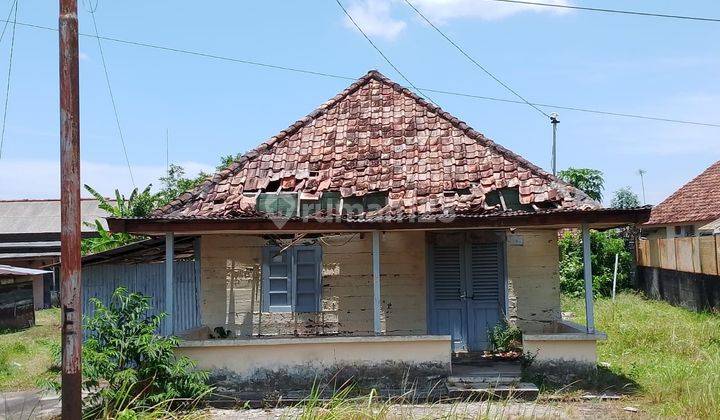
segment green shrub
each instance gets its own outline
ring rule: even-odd
[[[185,357],[176,357],[173,352],[178,343],[178,338],[157,335],[156,331],[165,315],[148,316],[150,298],[137,293],[129,293],[125,288],[118,288],[113,294],[110,304],[106,306],[96,299],[92,299],[95,309],[93,316],[85,319],[85,326],[87,337],[83,347],[83,387],[89,394],[83,401],[85,418],[112,418],[127,417],[130,413],[155,412],[159,407],[170,410],[184,409],[190,407],[209,394],[211,388],[207,385],[208,373],[194,369],[195,363]]]
[[[509,325],[505,322],[500,322],[488,332],[490,342],[495,351],[504,352],[521,349],[522,334],[520,329],[513,325]]]
[[[631,283],[630,275],[632,263],[632,254],[627,250],[625,240],[618,230],[609,230],[604,232],[596,231],[590,231],[591,245],[591,263],[593,275],[593,289],[596,297],[611,296],[615,254],[619,254],[617,281],[617,290],[625,290],[630,289]],[[582,243],[580,232],[564,232],[558,244],[560,252],[560,264],[559,269],[561,290],[564,294],[575,297],[584,296],[584,275]]]

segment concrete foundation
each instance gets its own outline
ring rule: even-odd
[[[451,372],[450,336],[386,336],[358,337],[349,337],[282,338],[226,340],[183,341],[176,352],[195,360],[200,368],[209,370],[217,393],[241,400],[267,400],[305,398],[313,387],[331,395],[333,391],[352,384],[354,392],[366,393],[374,389],[385,395],[400,395],[409,393],[418,398],[425,398],[444,388],[442,385]]]

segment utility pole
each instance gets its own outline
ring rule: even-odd
[[[560,121],[559,120],[559,114],[554,112],[550,114],[550,119],[552,126],[553,135],[552,144],[552,172],[555,177],[557,174],[556,166],[557,148],[557,125]]]
[[[60,288],[62,312],[62,371],[61,382],[62,418],[73,420],[81,418],[81,386],[82,382],[81,361],[82,336],[81,291],[81,264],[80,179],[79,78],[77,0],[60,0],[59,11],[59,56],[60,112],[61,165],[61,284]]]
[[[646,205],[645,189],[644,182],[644,175],[646,172],[645,170],[641,169],[639,169],[638,172],[637,172],[641,179],[641,183],[643,199],[643,205]]]

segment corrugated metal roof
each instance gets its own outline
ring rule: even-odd
[[[59,233],[61,229],[60,212],[60,200],[2,200],[0,204],[0,234],[54,233]],[[82,199],[81,206],[82,232],[95,232],[94,222],[99,219],[104,227],[108,227],[104,218],[110,215],[98,207],[98,201],[94,199]],[[85,222],[93,224],[93,226],[87,226]]]
[[[41,275],[47,273],[51,273],[52,271],[33,269],[27,268],[17,267],[6,265],[0,265],[0,275],[13,276],[24,276]]]

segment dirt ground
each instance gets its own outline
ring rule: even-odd
[[[556,402],[552,401],[540,402],[528,402],[512,401],[419,405],[392,405],[383,408],[384,414],[376,411],[378,417],[388,419],[435,419],[439,418],[450,419],[516,419],[537,418],[610,419],[643,419],[651,417],[641,409],[634,411],[630,409],[638,409],[628,401],[596,401]],[[289,407],[287,408],[236,410],[226,410],[214,409],[209,412],[211,419],[288,419],[299,418],[303,413],[302,408]]]

